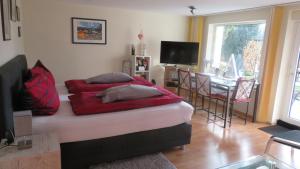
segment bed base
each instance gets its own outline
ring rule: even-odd
[[[191,135],[192,125],[185,123],[179,125],[171,127],[147,131],[140,132],[118,136],[100,139],[77,142],[67,143],[61,143],[62,169],[84,169],[89,168],[90,165],[97,164],[104,162],[108,162],[132,157],[152,153],[160,152],[177,146],[184,147],[184,145],[189,144],[191,139]]]

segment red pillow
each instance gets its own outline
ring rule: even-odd
[[[35,68],[41,68],[45,70],[45,73],[47,77],[51,80],[53,84],[55,84],[55,80],[53,75],[47,67],[43,65],[41,61],[39,60],[38,60],[32,69],[34,71]]]
[[[60,105],[59,97],[55,87],[52,81],[48,78],[43,69],[39,68],[34,68],[32,79],[26,82],[25,83],[26,90],[29,95],[31,96],[32,100],[32,110],[34,115],[51,115],[57,112],[58,109]]]

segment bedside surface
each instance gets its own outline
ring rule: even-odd
[[[27,169],[59,169],[61,168],[60,145],[57,138],[56,134],[51,133],[51,134],[32,135],[32,148],[22,150],[18,150],[16,146],[12,146],[6,147],[0,150],[0,169],[20,169],[18,168]]]

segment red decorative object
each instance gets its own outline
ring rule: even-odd
[[[45,71],[42,72],[49,78],[51,82],[55,85],[55,81],[54,77],[48,68],[39,60],[38,60],[34,66],[31,70],[31,71],[33,74],[36,73],[40,73],[40,71],[38,71],[36,72],[35,68],[41,68]]]
[[[35,67],[31,70],[32,74],[32,78],[29,81],[25,82],[26,91],[30,96],[32,98],[33,104],[32,106],[33,110],[32,110],[34,115],[51,115],[57,112],[58,109],[60,105],[59,97],[54,84],[52,80],[48,78],[48,74],[47,73],[43,68],[39,67]]]
[[[138,35],[139,40],[142,41],[144,39],[144,35],[142,29],[141,31]]]

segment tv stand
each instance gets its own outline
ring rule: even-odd
[[[177,93],[178,81],[178,75],[177,71],[178,69],[176,65],[172,66],[166,66],[168,65],[164,66],[165,67],[164,78],[164,88],[165,88],[170,91],[174,93]]]
[[[164,87],[169,90],[175,93],[177,93],[178,79],[178,69],[182,69],[188,71],[192,70],[192,68],[191,66],[171,65],[164,64],[165,71],[164,76]]]

